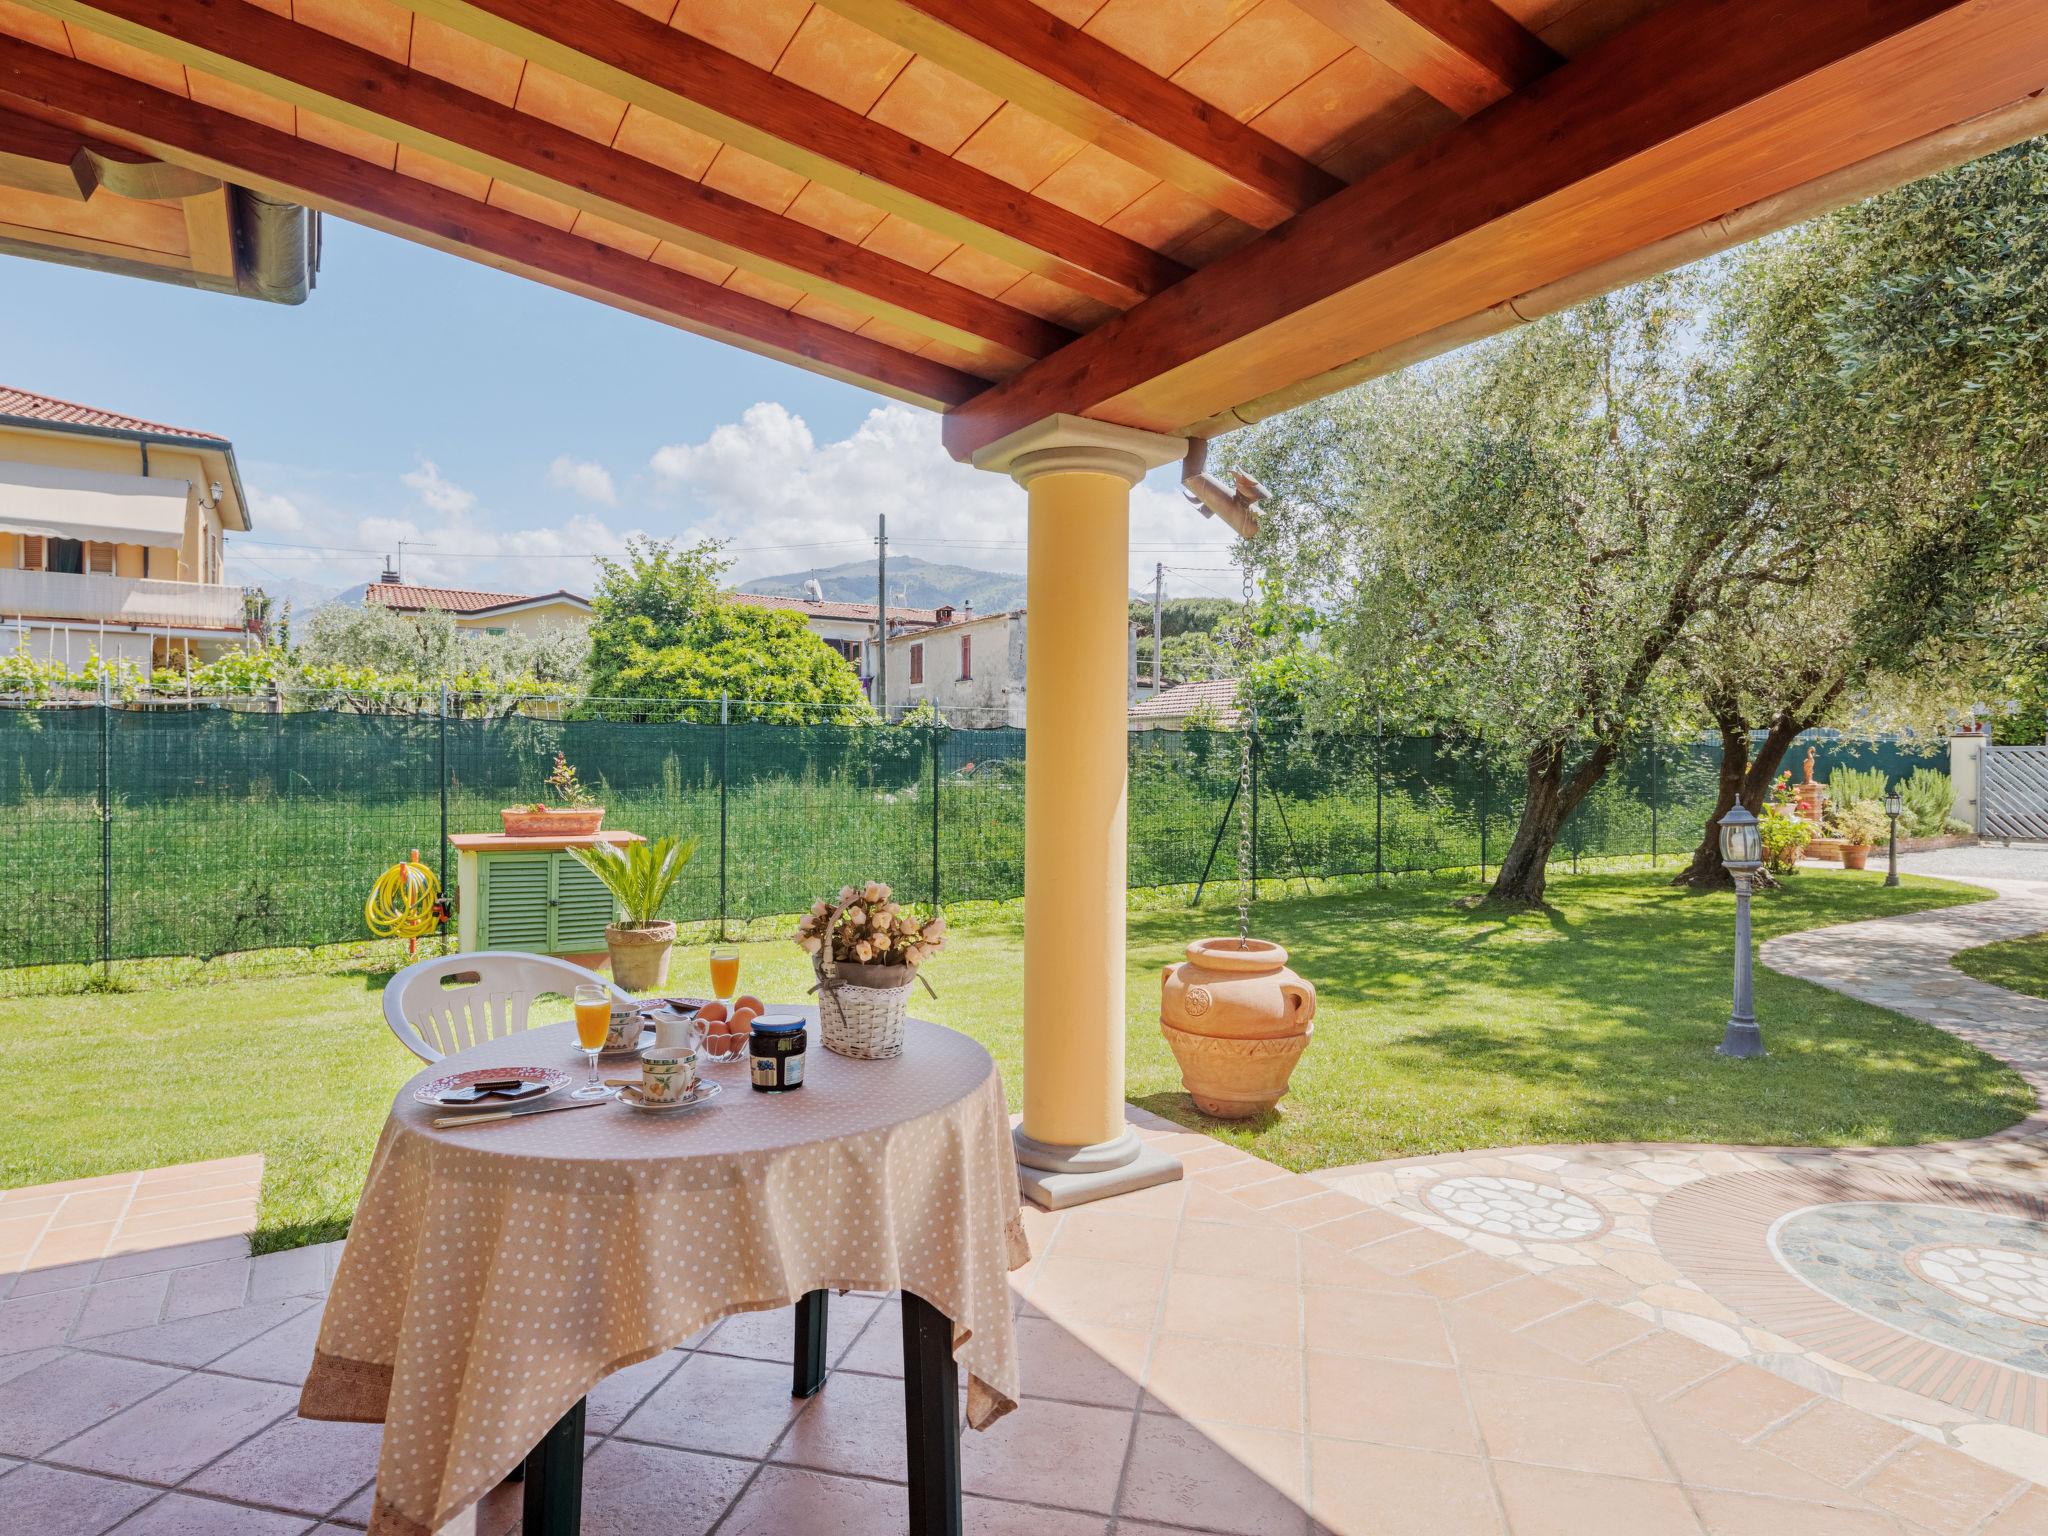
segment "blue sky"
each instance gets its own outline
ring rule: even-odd
[[[437,547],[407,554],[407,577],[522,591],[589,588],[589,551],[613,551],[630,531],[729,539],[739,577],[869,556],[875,511],[890,514],[892,552],[1010,571],[1023,567],[1022,492],[944,459],[934,415],[457,258],[330,219],[318,288],[303,307],[276,306],[9,258],[0,315],[0,382],[227,436],[234,440],[258,527],[231,545],[231,577],[307,595],[375,578],[383,551],[405,536]],[[1133,579],[1148,581],[1155,558],[1190,567],[1176,590],[1232,589],[1225,537],[1179,504],[1167,473],[1146,484],[1134,509]]]

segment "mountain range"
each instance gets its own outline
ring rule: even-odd
[[[1023,606],[1026,585],[1022,576],[901,556],[887,562],[891,602],[917,608],[970,604],[982,614]],[[827,600],[874,603],[877,595],[875,562],[857,561],[839,565],[755,578],[738,584],[738,590],[764,595],[803,597],[807,581],[816,581]]]

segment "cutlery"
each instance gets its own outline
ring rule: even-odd
[[[486,1113],[435,1117],[431,1123],[436,1128],[452,1128],[576,1109],[595,1107],[613,1102],[610,1098],[574,1101],[525,1109],[494,1111]]]

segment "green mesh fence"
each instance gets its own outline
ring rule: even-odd
[[[1023,892],[1024,733],[908,726],[727,724],[669,723],[327,712],[275,713],[224,707],[158,709],[90,706],[0,709],[0,853],[8,878],[0,910],[0,967],[226,952],[364,938],[362,902],[377,874],[416,847],[454,885],[442,833],[497,830],[499,809],[531,802],[556,752],[565,753],[607,812],[607,827],[697,837],[699,846],[667,906],[676,920],[738,920],[787,914],[854,878],[885,879],[912,901],[1010,900]],[[1269,730],[1257,743],[1254,864],[1260,877],[1392,874],[1492,867],[1510,844],[1519,808],[1519,776],[1450,741],[1409,735],[1336,739]],[[1152,887],[1236,880],[1238,737],[1226,731],[1139,732],[1130,736],[1129,884]],[[1635,742],[1565,826],[1555,862],[1688,853],[1713,805],[1718,751],[1713,742]],[[1938,747],[1814,734],[1819,778],[1841,763],[1901,777],[1917,766],[1947,767]]]

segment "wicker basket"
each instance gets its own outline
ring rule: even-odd
[[[916,982],[924,979],[911,970],[909,980],[890,986],[861,985],[841,972],[850,969],[863,980],[873,979],[877,972],[900,971],[908,968],[841,964],[832,960],[830,934],[840,912],[836,904],[824,923],[825,942],[813,956],[819,1002],[820,1037],[825,1048],[848,1058],[875,1060],[892,1058],[902,1054],[908,998]]]

